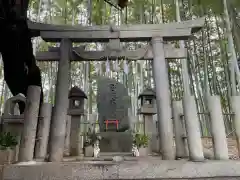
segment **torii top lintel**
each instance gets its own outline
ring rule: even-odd
[[[102,26],[85,26],[77,25],[73,26],[65,25],[53,25],[49,24],[37,23],[30,21],[28,23],[29,28],[33,31],[33,36],[41,36],[45,41],[52,42],[60,42],[62,39],[67,38],[72,40],[72,42],[107,42],[111,39],[119,39],[126,42],[137,41],[149,41],[153,37],[157,36],[162,37],[166,40],[187,40],[192,34],[197,32],[204,26],[205,18],[203,17],[198,19],[180,22],[176,22],[165,24],[147,24],[133,25],[109,26],[104,25]]]

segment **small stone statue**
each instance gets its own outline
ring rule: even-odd
[[[95,158],[99,157],[100,153],[99,141],[97,140],[95,144],[94,145],[94,153],[93,154]]]
[[[132,146],[132,154],[134,157],[138,157],[139,155],[139,151],[136,145],[134,143]]]

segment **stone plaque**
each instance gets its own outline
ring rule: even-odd
[[[124,87],[124,85],[112,79],[101,77],[98,81],[97,105],[99,116],[100,130],[101,132],[105,131],[105,126],[104,121],[107,120],[119,120],[119,130],[127,129],[129,128],[128,109],[130,106],[130,98],[128,94],[127,88]],[[110,130],[114,131],[115,125],[113,124],[109,124],[109,126],[108,130]]]

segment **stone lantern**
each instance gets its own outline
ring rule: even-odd
[[[2,116],[3,131],[5,132],[9,132],[17,137],[18,144],[15,149],[14,147],[13,159],[14,157],[13,161],[17,161],[18,160],[19,148],[21,137],[22,132],[24,123],[24,114],[20,114],[20,112],[18,108],[17,107],[17,103],[21,102],[25,104],[26,102],[26,98],[23,94],[19,94],[10,98],[6,101],[4,109],[4,113]]]
[[[149,88],[145,89],[138,97],[138,98],[141,102],[141,107],[139,113],[142,114],[156,114],[156,98],[155,91],[153,89]]]
[[[71,116],[71,120],[70,137],[70,155],[73,156],[80,156],[82,153],[83,155],[83,151],[84,129],[84,125],[81,120],[83,115],[84,115],[84,100],[88,98],[87,97],[85,93],[79,88],[75,86],[69,91],[69,104],[68,115]]]
[[[146,88],[141,94],[139,94],[138,98],[141,102],[141,106],[138,110],[138,114],[143,115],[143,119],[144,133],[145,134],[149,136],[149,153],[150,153],[154,150],[155,152],[157,141],[157,126],[155,122],[153,120],[153,115],[157,113],[156,106],[156,97],[155,92],[154,90],[150,88]]]
[[[68,114],[73,115],[77,115],[81,114],[80,115],[84,114],[84,100],[88,98],[87,97],[85,93],[79,88],[75,86],[76,87],[71,88],[71,90],[69,92],[69,105]]]

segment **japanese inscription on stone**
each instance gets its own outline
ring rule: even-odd
[[[119,129],[123,128],[127,128],[127,130],[129,126],[128,113],[128,109],[130,106],[130,99],[128,95],[128,92],[124,85],[112,79],[106,78],[99,78],[98,83],[97,105],[99,115],[100,131],[104,131],[105,127],[104,121],[107,120],[119,120]]]

